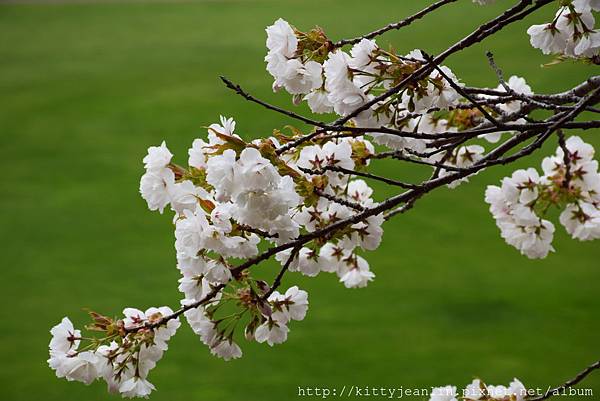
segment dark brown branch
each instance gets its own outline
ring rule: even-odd
[[[506,128],[492,116],[488,112],[485,108],[480,105],[478,101],[462,89],[463,88],[459,85],[445,73],[443,71],[435,61],[428,55],[425,52],[421,51],[424,56],[430,65],[432,65],[437,72],[447,81],[450,86],[471,103],[474,107],[478,109],[486,119],[498,128],[503,129]]]
[[[563,152],[563,162],[565,165],[565,175],[562,183],[563,187],[568,188],[572,177],[571,170],[571,155],[566,145],[564,134],[562,130],[558,130],[558,136],[559,140],[558,141],[559,145]]]
[[[272,293],[281,285],[281,281],[285,273],[289,268],[289,267],[298,254],[301,248],[300,245],[293,248],[287,260],[278,273],[271,286],[269,290],[263,295],[262,300],[267,300]]]
[[[326,199],[332,202],[337,203],[341,205],[349,207],[355,210],[362,211],[366,209],[361,205],[357,203],[346,200],[330,194],[328,194],[319,189],[315,189],[314,191],[317,195]]]
[[[484,127],[458,132],[449,132],[434,134],[404,131],[386,127],[375,127],[371,128],[328,125],[324,122],[314,120],[267,103],[251,95],[242,89],[240,85],[234,83],[224,77],[220,77],[227,86],[245,99],[282,114],[319,128],[312,133],[299,138],[277,149],[275,153],[279,155],[288,151],[329,131],[346,131],[360,135],[370,132],[384,133],[408,138],[427,139],[454,138],[463,137],[470,138],[500,130],[523,131],[534,128],[531,126],[514,124],[510,125],[502,124],[491,118],[498,125],[494,127]],[[600,76],[595,76],[567,92],[555,95],[536,95],[526,96],[513,93],[511,99],[517,99],[532,103],[537,98],[562,102],[573,99],[573,96],[584,94],[593,88],[600,86]],[[476,93],[476,88],[459,88],[459,92],[474,104],[479,104],[478,108],[487,114],[483,108],[481,102],[476,101],[467,94]],[[541,103],[535,103],[539,108],[563,109]],[[491,91],[497,96],[506,96],[505,92]],[[511,120],[510,115],[502,119],[503,122]],[[479,88],[479,93],[484,92],[491,93],[487,90]],[[487,99],[488,104],[496,102]],[[437,69],[447,79],[446,74]],[[457,85],[452,82],[455,89]],[[345,133],[344,136],[352,136]]]
[[[433,11],[443,6],[458,1],[456,0],[441,0],[414,14],[401,21],[393,23],[369,33],[352,39],[347,39],[336,42],[332,45],[336,48],[351,44],[355,44],[359,42],[363,39],[371,39],[392,30],[397,30],[407,26],[413,22],[422,18]]]
[[[590,365],[580,372],[574,377],[568,380],[562,384],[554,388],[548,390],[542,395],[534,397],[528,397],[526,401],[542,401],[550,398],[556,395],[561,395],[561,392],[578,384],[594,371],[600,369],[600,360]]]
[[[544,132],[537,137],[536,140],[515,154],[507,157],[499,158],[513,147],[513,143],[520,143],[534,136],[532,132],[525,132],[512,138],[501,145],[488,154],[488,160],[483,159],[474,164],[478,166],[488,167],[497,164],[506,164],[533,153],[533,151],[540,148],[545,141],[552,133],[561,128],[569,121],[576,117],[589,105],[598,101],[598,96],[600,93],[600,87],[593,91],[580,101],[575,109],[569,113],[565,113],[557,120]]]
[[[414,189],[418,187],[418,186],[414,184],[406,183],[373,174],[349,169],[337,166],[326,166],[319,170],[314,170],[303,168],[300,169],[307,174],[323,174],[327,171],[337,172],[349,175],[352,175],[375,180],[380,181],[386,183],[390,185],[397,186],[407,189]]]
[[[387,152],[383,152],[372,155],[371,158],[376,159],[380,159],[391,158],[408,162],[416,164],[424,165],[432,167],[441,168],[445,170],[452,171],[463,171],[464,169],[459,167],[448,165],[441,163],[428,161],[406,156],[400,151],[391,151]]]
[[[327,124],[305,117],[291,111],[270,104],[255,97],[244,91],[240,85],[234,83],[225,77],[220,75],[220,79],[225,83],[226,87],[230,89],[247,100],[258,104],[268,109],[287,116],[294,119],[298,120],[310,125],[321,127],[326,127]]]
[[[311,140],[319,135],[320,135],[327,131],[323,129],[319,129],[321,130],[317,130],[310,134],[304,136],[285,145],[276,150],[276,155],[280,155],[286,152],[297,147],[301,144]]]
[[[384,218],[386,221],[399,214],[402,214],[413,208],[413,207],[416,202],[420,197],[421,196],[415,196],[415,197],[406,202],[405,204],[389,212],[384,215]]]
[[[537,94],[529,95],[529,97],[535,100],[544,101],[558,104],[571,103],[579,101],[581,97],[582,97],[600,85],[600,76],[596,75],[589,78],[575,87],[567,91],[556,94]],[[463,88],[466,92],[496,96],[506,96],[505,92],[493,89],[465,87]]]
[[[266,238],[275,238],[279,236],[276,234],[271,234],[265,231],[251,227],[247,225],[239,225],[239,228],[243,231],[253,233]]]
[[[211,291],[207,294],[200,300],[184,306],[179,309],[171,314],[163,317],[155,323],[141,325],[125,329],[126,333],[134,332],[138,331],[142,329],[154,329],[159,327],[165,324],[169,321],[173,319],[177,318],[188,310],[197,308],[204,305],[208,304],[227,284],[220,284],[214,287],[213,287]]]
[[[498,67],[494,59],[493,53],[489,51],[485,53],[488,59],[488,62],[495,73],[497,77],[499,84],[503,87],[507,94],[511,94],[513,93],[512,89],[508,86],[504,78],[502,70]]]

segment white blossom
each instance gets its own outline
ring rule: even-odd
[[[158,170],[163,168],[167,166],[170,162],[173,155],[172,154],[167,147],[164,140],[159,147],[152,147],[148,148],[148,153],[143,159],[144,165],[147,170]]]
[[[274,24],[266,28],[267,36],[266,45],[270,52],[277,53],[289,58],[293,57],[297,48],[298,41],[292,28],[287,21],[279,18]]]
[[[206,158],[207,160],[206,149],[209,145],[203,140],[199,138],[193,141],[192,146],[188,151],[189,158],[188,160],[188,164],[193,167],[200,169],[206,168]]]
[[[482,389],[482,383],[480,379],[475,379],[468,385],[467,385],[463,391],[463,395],[466,400],[477,400],[481,399],[484,395],[484,391]]]
[[[581,10],[587,11],[591,10],[600,11],[600,0],[573,0],[572,4],[576,9]]]
[[[177,220],[176,224],[175,235],[176,240],[175,245],[177,252],[187,257],[196,258],[199,251],[204,248],[206,239],[213,231],[202,208],[198,205],[194,211],[184,210],[184,218]]]
[[[207,192],[203,188],[195,186],[191,181],[184,180],[168,186],[168,195],[172,209],[179,215],[183,214],[184,210],[194,210],[198,203],[198,199],[207,199],[209,196]]]
[[[64,373],[64,377],[69,381],[78,381],[88,385],[95,381],[100,376],[97,368],[98,358],[94,352],[88,351],[78,353],[75,355],[66,355],[62,363],[62,367],[56,371],[57,375]]]
[[[208,128],[208,137],[210,146],[225,144],[224,140],[218,137],[217,133],[222,135],[229,136],[240,139],[238,135],[234,134],[236,123],[234,119],[225,117],[221,115],[220,118],[220,124],[215,123],[211,124]]]
[[[208,264],[207,272],[205,278],[211,283],[224,284],[228,282],[232,277],[230,269],[223,263],[219,261],[211,260]]]
[[[285,342],[287,339],[287,335],[289,330],[285,323],[276,321],[270,318],[262,324],[257,328],[254,335],[257,342],[261,343],[266,342],[271,346]]]
[[[281,179],[276,169],[267,159],[263,158],[258,150],[254,148],[246,148],[241,153],[235,169],[235,173],[238,184],[238,188],[236,188],[236,194],[242,191],[265,191],[277,187]]]
[[[579,202],[581,203],[567,205],[559,218],[560,222],[571,236],[575,239],[586,241],[600,238],[600,210],[597,205],[585,202]]]
[[[545,54],[554,54],[563,52],[566,47],[567,39],[566,33],[559,31],[554,24],[542,24],[540,25],[533,25],[526,31],[530,36],[530,42],[533,47],[541,50]]]
[[[361,288],[366,286],[375,276],[369,269],[369,264],[365,259],[357,255],[354,255],[353,259],[348,262],[341,273],[340,282],[342,282],[346,288]]]
[[[217,155],[210,158],[207,163],[207,172],[206,181],[216,189],[216,199],[220,201],[228,200],[236,188],[235,176],[234,175],[236,163],[236,152],[230,149],[226,149],[222,155]]]
[[[501,188],[490,186],[486,192],[486,202],[490,203],[490,210],[496,219],[497,226],[500,228],[502,237],[506,240],[507,243],[515,247],[523,254],[530,258],[545,258],[549,252],[554,250],[551,244],[555,228],[551,222],[540,218],[534,213],[530,207],[514,201],[515,197],[512,193],[515,188],[511,185],[503,185],[508,182],[506,179]],[[524,198],[528,199],[528,195]]]
[[[291,319],[294,320],[303,320],[308,310],[308,292],[301,290],[296,286],[293,286],[288,289],[285,294],[280,294],[279,292],[275,291],[269,296],[268,301],[274,305],[274,309],[272,313],[272,318],[279,322],[286,323]]]
[[[120,384],[119,391],[125,398],[142,397],[147,398],[150,394],[155,389],[154,385],[145,379],[138,377],[133,377]]]
[[[175,183],[175,177],[173,172],[168,168],[162,168],[160,169],[147,171],[141,178],[140,183],[140,192],[142,196],[146,201],[150,210],[158,210],[161,214],[164,209],[170,202],[171,198],[169,190]]]
[[[329,100],[329,94],[323,89],[316,89],[307,94],[303,99],[307,101],[309,107],[312,112],[321,114],[324,113],[329,113],[333,111],[333,104]]]
[[[242,352],[240,348],[236,343],[231,340],[226,339],[219,342],[211,348],[211,353],[227,361],[234,359],[240,358],[242,356]]]
[[[373,196],[373,190],[364,180],[356,179],[358,180],[353,180],[348,183],[347,192],[347,196],[354,201],[366,207],[373,205],[372,194]]]
[[[75,330],[72,323],[68,317],[64,317],[61,322],[50,330],[52,337],[49,346],[51,354],[66,354],[68,351],[77,349],[79,345],[81,334],[80,330]]]
[[[485,150],[486,149],[479,145],[469,145],[465,146],[462,146],[456,150],[452,157],[447,160],[444,160],[442,154],[439,153],[430,158],[430,161],[435,162],[440,162],[443,160],[443,164],[464,169],[472,166],[483,158]],[[468,177],[457,179],[447,184],[448,187],[453,189],[460,185],[461,183],[468,182]],[[447,169],[441,168],[439,176],[442,177],[455,173],[455,171]]]
[[[350,252],[345,247],[329,242],[321,248],[319,255],[319,260],[320,270],[324,272],[338,273],[343,272],[345,275],[345,268],[346,260],[350,258]]]
[[[336,113],[343,116],[348,114],[364,104],[369,99],[366,95],[349,77],[350,73],[349,66],[350,60],[350,56],[341,50],[337,50],[329,54],[329,58],[323,63],[323,68],[326,79],[325,84],[325,88],[329,94],[327,99],[332,103]]]
[[[377,48],[375,41],[368,39],[363,39],[353,46],[350,52],[351,58],[348,63],[349,67],[356,70],[365,70],[368,65],[371,64],[372,60],[373,53]]]

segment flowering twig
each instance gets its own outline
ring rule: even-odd
[[[524,18],[542,6],[552,3],[554,0],[536,0],[534,6],[526,8],[532,4],[532,0],[521,0],[519,3],[506,11],[501,15],[482,25],[470,34],[453,45],[437,56],[432,59],[435,64],[440,64],[451,55],[467,48],[495,33],[511,23]],[[356,109],[351,113],[335,121],[334,125],[342,125],[379,102],[386,99],[404,89],[407,84],[420,80],[426,75],[430,73],[433,68],[432,64],[426,64],[399,83],[380,95],[372,99]]]
[[[125,329],[126,333],[136,332],[143,329],[155,329],[166,324],[168,322],[172,320],[177,318],[188,310],[195,309],[201,306],[208,304],[227,284],[220,284],[213,287],[212,290],[201,299],[197,301],[191,303],[184,306],[172,313],[168,315],[161,317],[158,321],[151,323],[147,323],[143,325],[137,326],[133,326]]]
[[[355,210],[362,211],[366,209],[363,206],[355,202],[350,201],[327,193],[319,189],[314,189],[315,194],[330,201],[350,208]]]
[[[292,250],[284,265],[282,267],[278,273],[269,289],[262,297],[263,300],[267,300],[272,293],[281,285],[281,281],[285,273],[286,273],[294,259],[298,256],[301,246],[295,246]]]
[[[434,57],[417,50],[405,56],[380,48],[371,38],[402,27],[455,0],[441,0],[406,19],[360,37],[332,43],[320,27],[304,33],[281,19],[267,29],[267,69],[275,79],[273,89],[284,89],[294,96],[294,103],[305,99],[314,113],[334,112],[340,117],[332,122],[319,121],[261,100],[222,76],[225,85],[246,100],[310,126],[307,132],[291,126],[289,136],[275,129],[272,137],[248,142],[235,133],[235,120],[221,117],[221,123],[209,126],[207,140],[196,138],[189,150],[188,168],[175,165],[166,143],[150,148],[143,161],[146,172],[141,178],[140,191],[152,211],[173,208],[180,291],[185,295],[180,308],[125,309],[123,320],[114,320],[93,312],[91,330],[105,333],[102,337],[82,336],[66,318],[52,329],[49,364],[59,376],[88,383],[101,376],[124,396],[147,396],[155,387],[145,379],[180,324],[179,318],[183,313],[194,331],[213,353],[226,360],[241,357],[242,351],[233,339],[239,324],[243,324],[246,339],[275,345],[286,340],[290,320],[303,320],[308,307],[308,294],[294,285],[281,293],[277,290],[288,270],[315,277],[319,272],[335,272],[347,288],[363,287],[375,277],[361,253],[379,247],[384,222],[413,208],[418,200],[443,185],[452,188],[489,167],[511,163],[531,154],[557,133],[560,148],[542,162],[543,176],[533,168],[519,170],[502,180],[501,186],[487,186],[485,199],[505,241],[530,258],[543,258],[552,250],[553,224],[544,218],[551,205],[562,209],[559,221],[573,238],[584,240],[600,238],[599,175],[593,147],[577,136],[565,137],[566,130],[600,128],[600,120],[582,120],[582,112],[600,113],[600,75],[562,93],[535,95],[523,78],[512,76],[507,82],[490,52],[487,57],[500,85],[496,89],[465,87],[451,70],[441,64],[446,58],[479,42],[553,1],[549,0],[522,0]],[[411,184],[367,171],[381,158],[425,166],[433,170],[429,177]],[[508,386],[489,387],[477,379],[469,387],[491,399],[510,399],[525,386],[516,379]],[[590,9],[599,5],[582,3],[562,5],[557,20],[567,11],[574,24],[585,25],[583,20],[592,20]],[[252,267],[273,257],[282,264],[271,285],[253,277]],[[397,187],[399,192],[379,202],[365,178]],[[548,38],[548,28],[530,27],[531,44],[545,49],[554,38]],[[573,37],[573,52],[583,55],[594,51],[594,41]],[[599,367],[597,362],[553,391],[569,388]],[[349,55],[342,47],[347,44],[355,44]],[[379,151],[372,142],[391,150]],[[480,139],[493,144],[486,150]],[[555,395],[549,392],[536,401]],[[583,34],[593,33],[590,26]]]

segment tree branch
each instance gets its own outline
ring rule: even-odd
[[[345,205],[357,212],[349,217],[312,232],[306,233],[287,243],[272,247],[231,269],[233,279],[238,279],[245,270],[285,250],[292,249],[290,257],[275,279],[274,284],[267,296],[277,287],[295,256],[304,245],[318,238],[325,238],[338,231],[364,220],[369,217],[383,213],[386,220],[411,209],[417,200],[434,189],[464,178],[490,166],[507,163],[529,155],[537,148],[554,132],[561,129],[580,128],[584,129],[600,127],[600,121],[574,122],[574,118],[597,102],[600,91],[600,76],[593,77],[569,91],[552,95],[532,95],[525,99],[518,94],[486,89],[461,87],[440,70],[438,65],[449,56],[480,41],[511,23],[523,18],[553,0],[522,0],[501,15],[489,21],[436,57],[428,57],[429,62],[384,93],[345,116],[330,124],[308,118],[270,104],[254,97],[226,78],[220,77],[228,87],[247,100],[317,128],[314,132],[296,139],[277,149],[277,154],[281,154],[327,132],[346,132],[359,135],[376,132],[413,138],[441,140],[445,138],[451,142],[440,147],[433,154],[452,149],[470,139],[483,134],[508,130],[519,132],[470,166],[461,168],[444,164],[444,159],[440,162],[432,162],[409,157],[399,151],[385,152],[372,155],[373,159],[391,158],[434,167],[435,171],[431,178],[418,184],[409,184],[367,173],[331,166],[322,169],[378,180],[407,190],[389,198],[372,207],[364,207],[320,191],[315,194]],[[410,132],[383,127],[375,128],[366,128],[343,125],[348,121],[373,105],[397,93],[410,83],[422,78],[436,69],[449,83],[456,90],[472,104],[468,108],[478,108],[494,127],[483,125],[460,132],[445,132],[433,134]],[[128,329],[133,331],[145,328],[155,328],[181,315],[186,311],[209,303],[227,284],[220,284],[212,289],[202,300],[186,305],[155,323]],[[563,106],[558,114],[544,121],[521,124],[504,124],[518,118],[543,105],[556,105]],[[517,112],[496,120],[483,108],[483,104],[492,105],[517,99],[530,102]],[[388,26],[359,38],[351,39],[339,45],[355,43],[364,37],[369,38],[411,22],[401,22]],[[510,156],[502,156],[532,138],[537,139]],[[422,15],[454,0],[441,1],[422,11]],[[479,99],[472,95],[496,96],[495,101]],[[489,57],[501,84],[503,80],[501,72]],[[453,172],[442,177],[438,174],[441,169]],[[577,103],[572,106],[564,106],[568,103]]]
[[[363,39],[372,39],[389,31],[400,29],[409,25],[413,22],[422,18],[433,11],[446,5],[458,1],[456,0],[440,0],[433,4],[401,21],[393,23],[369,33],[352,39],[346,39],[333,43],[333,47],[338,48],[346,45],[359,43]]]
[[[554,388],[547,390],[543,395],[530,398],[528,396],[527,401],[542,401],[550,398],[556,395],[560,395],[561,392],[578,384],[594,371],[600,369],[600,361],[597,361],[578,373],[576,376],[568,380],[562,384]]]
[[[287,260],[278,273],[271,286],[269,290],[263,295],[262,300],[267,300],[272,293],[281,285],[281,281],[283,276],[288,269],[292,262],[296,258],[302,246],[295,246],[292,250]]]
[[[476,99],[475,99],[462,89],[462,87],[455,82],[445,73],[443,71],[431,57],[422,51],[425,58],[443,78],[447,81],[450,86],[471,103],[474,107],[478,109],[486,119],[498,128],[502,129],[504,126],[488,113],[488,111],[480,105]]]
[[[224,76],[220,76],[220,79],[225,83],[226,87],[230,89],[247,100],[258,104],[268,109],[303,122],[307,124],[319,127],[325,127],[328,125],[322,122],[305,117],[291,111],[272,105],[253,96],[246,92],[239,84],[235,84]]]
[[[482,25],[470,34],[453,45],[437,56],[433,58],[434,64],[440,64],[451,55],[457,52],[465,49],[479,42],[513,22],[522,19],[544,5],[551,4],[554,0],[537,0],[533,6],[529,7],[532,3],[532,0],[522,0],[511,8],[507,10],[501,15]],[[423,78],[432,71],[433,67],[431,64],[427,64],[408,76],[399,83],[382,94],[373,98],[347,115],[336,120],[332,125],[342,125],[379,102],[388,98],[404,89],[410,83],[415,82]]]

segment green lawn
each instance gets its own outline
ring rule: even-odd
[[[84,306],[115,316],[126,306],[179,305],[171,217],[149,212],[137,191],[145,149],[165,139],[181,163],[193,138],[206,134],[202,127],[216,121],[220,114],[236,117],[242,137],[266,135],[290,121],[243,101],[225,89],[217,76],[228,76],[263,98],[288,107],[290,98],[270,91],[271,80],[264,68],[264,27],[281,16],[303,29],[319,24],[335,39],[366,32],[423,7],[428,1],[387,0],[213,1],[191,3],[71,4],[0,5],[0,171],[0,210],[2,255],[0,399],[5,400],[112,400],[99,382],[89,387],[56,379],[46,364],[49,329],[67,314],[78,326],[87,322]],[[367,256],[378,278],[364,290],[348,290],[326,274],[311,280],[290,273],[284,284],[298,283],[310,293],[311,308],[305,321],[292,324],[288,342],[275,348],[242,341],[244,358],[227,363],[213,357],[184,323],[150,380],[158,386],[153,400],[283,400],[296,398],[298,386],[359,386],[423,387],[448,384],[464,385],[476,374],[495,384],[508,383],[515,375],[530,387],[556,385],[599,356],[600,252],[599,244],[574,242],[558,227],[554,245],[559,252],[542,261],[528,261],[502,241],[483,200],[484,188],[511,171],[510,167],[490,170],[455,190],[441,189],[420,201],[413,211],[388,223],[381,248]],[[507,74],[524,75],[538,92],[563,90],[584,79],[594,68],[567,64],[541,70],[540,64],[549,61],[527,44],[526,26],[544,21],[549,12],[519,24],[447,62],[469,84],[495,86],[494,75],[486,63],[484,51],[491,48]],[[510,2],[482,9],[464,0],[420,24],[380,40],[381,45],[390,42],[403,53],[420,46],[431,53],[442,50]],[[400,179],[410,179],[413,173],[387,163],[377,167]],[[520,162],[519,166],[539,166],[541,153]],[[600,395],[599,374],[585,383]],[[268,278],[275,274],[273,264],[256,267]],[[387,188],[378,188],[380,198],[392,192]]]

